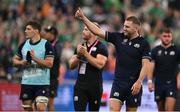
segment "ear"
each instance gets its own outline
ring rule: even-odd
[[[38,29],[36,29],[34,30],[36,34],[40,33]]]

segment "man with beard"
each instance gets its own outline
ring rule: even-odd
[[[58,31],[56,27],[52,26],[47,26],[49,27],[44,28],[43,37],[48,40],[51,44],[53,48],[54,52],[54,59],[55,61],[53,62],[53,66],[50,70],[50,86],[49,90],[50,90],[49,96],[48,109],[50,111],[54,111],[54,99],[57,95],[58,88],[59,82],[58,80],[59,76],[59,72],[60,62],[61,62],[60,60],[62,48],[62,44],[61,46],[59,39],[58,41]]]
[[[74,55],[71,58],[69,62],[70,68],[71,69],[78,67],[78,77],[76,83],[74,87],[74,105],[75,111],[85,111],[88,104],[89,109],[87,110],[92,111],[99,111],[101,102],[101,98],[103,90],[103,86],[102,73],[104,67],[107,61],[108,53],[107,47],[98,39],[96,35],[95,35],[85,26],[82,34],[83,36],[84,43],[80,45],[78,45]],[[95,25],[99,27],[100,26],[96,23],[92,23]]]
[[[115,45],[116,53],[116,61],[115,76],[111,91],[110,98],[110,111],[120,111],[124,101],[126,101],[126,110],[129,111],[137,111],[137,107],[139,106],[141,102],[142,90],[142,82],[144,79],[145,75],[147,71],[147,66],[149,65],[150,59],[150,47],[148,43],[144,38],[139,35],[140,24],[141,24],[139,20],[134,16],[131,16],[126,19],[124,23],[124,27],[123,28],[124,32],[120,33],[121,32],[112,32],[104,31],[95,25],[84,15],[83,11],[79,8],[76,12],[75,17],[79,19],[87,26],[90,31],[109,42],[110,42]]]
[[[152,49],[151,55],[152,59],[150,69],[151,67],[150,71],[147,76],[148,80],[148,87],[150,92],[154,91],[153,82],[152,80],[154,75],[155,79],[155,100],[157,104],[159,112],[160,111],[173,111],[176,99],[177,89],[176,77],[178,72],[178,66],[180,58],[180,51],[172,42],[173,36],[172,38],[172,33],[169,28],[164,28],[161,33],[161,38],[160,36],[161,41],[161,45],[159,45]]]

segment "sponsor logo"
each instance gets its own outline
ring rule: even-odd
[[[74,96],[74,101],[78,101],[78,96]]]
[[[114,96],[118,97],[119,95],[119,93],[118,92],[114,92]]]

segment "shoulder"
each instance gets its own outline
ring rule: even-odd
[[[107,49],[107,48],[106,44],[101,41],[98,42],[98,47],[101,48]]]
[[[47,43],[48,41],[45,39],[41,38],[41,42]]]
[[[159,45],[153,48],[152,49],[153,52],[160,50],[162,48],[161,45]]]
[[[31,39],[27,39],[18,46],[21,48],[26,44],[24,43],[28,43],[30,40]]]

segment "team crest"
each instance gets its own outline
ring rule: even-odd
[[[97,47],[93,47],[92,50],[92,51],[96,51],[97,49]]]
[[[162,52],[160,49],[158,52],[158,56],[159,56],[163,53]]]
[[[140,44],[134,44],[135,49],[136,48],[139,48],[140,46]]]
[[[175,52],[174,51],[170,51],[170,55],[175,55]]]
[[[123,41],[125,44],[128,40],[129,39],[123,39]]]

